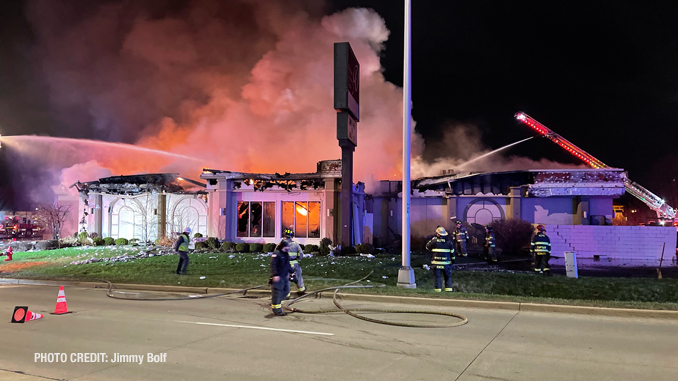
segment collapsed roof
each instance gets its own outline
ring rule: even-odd
[[[69,188],[75,187],[80,193],[90,193],[88,192],[118,195],[128,195],[132,196],[147,193],[199,194],[206,193],[203,189],[205,188],[205,184],[180,177],[178,173],[158,173],[154,174],[146,174],[113,176],[99,179],[95,181],[74,183]]]

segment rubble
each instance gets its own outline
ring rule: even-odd
[[[73,265],[78,265],[94,263],[102,262],[109,263],[124,262],[128,262],[136,259],[147,258],[157,256],[169,255],[173,255],[176,253],[174,251],[164,248],[158,251],[153,250],[149,251],[141,251],[137,254],[124,254],[113,257],[105,258],[99,258],[93,257],[84,260],[74,261],[69,264]],[[138,251],[138,249],[131,251]]]

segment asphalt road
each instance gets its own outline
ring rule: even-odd
[[[0,380],[208,380],[609,380],[678,380],[678,320],[601,317],[577,315],[462,308],[446,310],[468,316],[469,324],[460,327],[441,329],[406,328],[370,323],[340,313],[316,315],[292,314],[282,318],[270,316],[268,299],[226,298],[180,301],[132,301],[107,298],[104,290],[66,287],[66,296],[71,314],[58,316],[48,315],[55,305],[58,288],[45,286],[0,285],[0,315],[7,318],[0,326]],[[369,317],[433,323],[453,322],[450,317],[372,313]],[[46,314],[45,318],[23,324],[8,323],[16,305],[26,305],[33,311]],[[66,362],[41,362],[35,353],[65,353]],[[117,354],[143,356],[143,362],[112,363]],[[303,308],[325,308],[331,305],[330,299],[303,302]],[[98,362],[73,362],[86,353],[99,353]],[[418,306],[370,304],[373,308],[422,309]],[[152,354],[164,362],[148,362],[148,352]],[[347,300],[346,306],[367,307]],[[145,293],[144,296],[164,296],[158,293]]]

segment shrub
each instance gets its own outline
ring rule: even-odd
[[[304,248],[304,253],[310,253],[319,252],[319,247],[318,245],[310,244],[306,244]]]
[[[209,247],[207,243],[207,242],[202,241],[204,242],[196,242],[195,245],[195,249],[197,250],[208,249]]]
[[[89,238],[93,239],[98,237],[98,233],[94,232],[93,232],[89,234]]]
[[[80,232],[77,237],[78,242],[83,245],[89,243],[88,237],[88,233],[84,231],[82,232]]]
[[[129,241],[125,238],[119,238],[115,240],[115,245],[119,246],[124,245],[128,245]]]
[[[268,253],[275,251],[276,245],[275,243],[267,243],[263,245],[263,252]]]
[[[522,249],[530,246],[531,238],[534,230],[532,226],[529,222],[515,218],[505,219],[492,222],[491,227],[495,233],[496,243],[496,247],[501,250],[502,254],[525,255],[526,251]]]
[[[330,250],[329,246],[320,246],[319,249],[320,254],[323,255],[329,255],[331,252],[331,248]]]
[[[94,245],[97,246],[101,246],[105,245],[105,240],[102,238],[98,237],[94,237],[93,240]]]
[[[134,238],[129,240],[129,244],[133,246],[138,246],[139,239],[138,238]]]
[[[341,252],[342,255],[349,255],[356,254],[357,252],[355,247],[351,246],[345,246],[347,247],[342,247]]]
[[[77,245],[77,238],[72,237],[68,236],[70,237],[63,238],[59,240],[59,247],[63,248],[66,247],[72,247]]]
[[[356,246],[356,249],[358,253],[365,254],[371,254],[374,252],[374,248],[372,244],[368,243],[364,243],[366,244],[360,244]]]
[[[251,243],[249,246],[249,252],[254,253],[259,253],[263,251],[263,244],[259,243]]]
[[[102,240],[104,241],[104,245],[111,245],[115,244],[115,239],[111,237],[106,237]]]
[[[196,238],[201,238],[204,236],[200,233],[196,232],[193,237]]]
[[[250,245],[246,243],[237,243],[235,247],[235,251],[238,252],[242,253],[246,253],[249,251]]]
[[[319,251],[321,255],[328,255],[332,252],[329,246],[332,245],[332,240],[326,237],[320,240]]]
[[[236,245],[234,242],[223,242],[221,246],[221,250],[224,251],[231,251],[235,249]]]
[[[217,237],[208,237],[206,241],[207,246],[211,249],[216,250],[220,248],[220,243]]]

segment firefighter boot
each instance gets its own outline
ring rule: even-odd
[[[274,309],[273,312],[276,316],[286,316],[286,313],[281,309]]]

